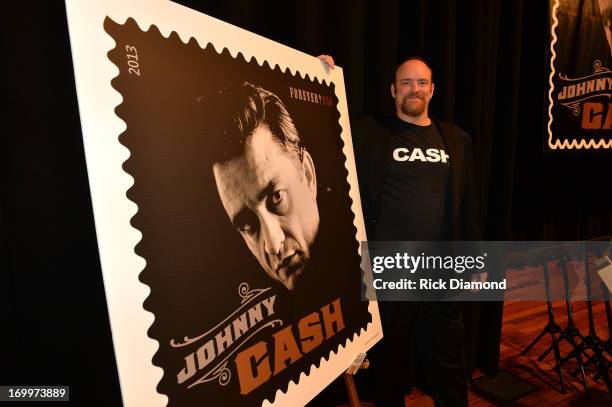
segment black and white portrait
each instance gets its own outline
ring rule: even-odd
[[[220,95],[221,116],[224,122],[217,131],[226,138],[219,141],[226,148],[213,167],[218,192],[229,219],[265,272],[273,279],[280,282],[289,290],[293,290],[306,270],[310,257],[310,249],[317,236],[320,221],[317,203],[317,180],[314,162],[309,153],[302,145],[296,128],[282,101],[274,94],[250,83],[223,90]]]

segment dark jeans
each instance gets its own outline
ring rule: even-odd
[[[434,399],[436,406],[453,407],[467,407],[467,380],[465,348],[461,304],[452,302],[383,302],[379,303],[383,325],[384,339],[368,352],[368,357],[371,362],[371,374],[373,389],[373,397],[377,407],[404,407],[404,394],[409,393],[413,385],[417,384]]]

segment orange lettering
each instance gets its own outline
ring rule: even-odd
[[[340,298],[338,298],[331,303],[321,308],[325,329],[326,335],[326,339],[330,338],[345,327],[343,320],[342,313],[340,305]],[[333,306],[333,311],[330,310],[330,306]],[[336,327],[334,331],[333,327],[334,323]]]
[[[262,384],[269,380],[272,375],[267,350],[266,343],[261,341],[239,353],[236,357],[235,361],[241,390],[240,393],[246,395]]]
[[[582,129],[597,129],[601,128],[603,111],[603,106],[601,103],[587,102],[583,104]]]
[[[300,336],[302,352],[307,353],[321,344],[323,340],[323,334],[321,329],[320,318],[316,311],[301,319],[298,325]]]
[[[602,128],[603,129],[611,129],[612,127],[612,104],[611,102],[608,106],[605,123],[604,124]]]
[[[274,375],[276,375],[283,370],[289,365],[294,363],[301,358],[302,355],[299,349],[291,330],[292,326],[290,325],[274,334],[273,336],[275,341],[274,362]]]

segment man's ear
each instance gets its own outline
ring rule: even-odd
[[[395,87],[393,82],[390,87],[390,90],[392,98],[395,99]]]
[[[431,96],[433,96],[435,87],[435,85],[432,81],[431,88]]]
[[[311,192],[313,199],[317,200],[316,199],[317,193],[317,186],[316,173],[314,165],[312,158],[308,152],[305,149],[303,152],[303,170],[309,191]]]

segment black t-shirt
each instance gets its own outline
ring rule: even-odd
[[[380,241],[418,240],[422,241],[447,239],[448,219],[446,215],[446,192],[451,157],[449,156],[438,128],[433,123],[427,126],[421,126],[408,123],[396,118],[394,123],[389,145],[384,164],[385,176],[373,240]]]

